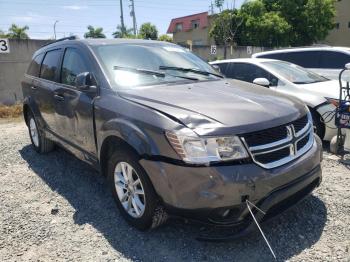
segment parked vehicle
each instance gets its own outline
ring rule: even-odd
[[[270,51],[257,53],[252,55],[253,58],[266,58],[280,60],[290,62],[311,70],[318,74],[319,74],[330,79],[338,80],[339,74],[342,69],[344,69],[345,65],[350,62],[350,47],[339,47],[324,46],[320,47],[315,47],[293,48]],[[346,75],[347,78],[350,79],[350,75]]]
[[[75,40],[71,39],[50,44],[37,51],[22,83],[24,99],[23,112],[34,149],[41,154],[53,150],[55,144],[62,146],[80,159],[89,163],[107,176],[114,198],[121,213],[130,224],[140,229],[156,227],[164,222],[168,215],[179,215],[215,224],[240,225],[248,232],[253,226],[246,205],[246,199],[265,210],[269,217],[291,206],[311,192],[321,182],[321,142],[313,133],[311,116],[307,108],[298,100],[238,81],[228,82],[209,65],[187,50],[170,43],[144,40],[106,39]]]
[[[329,142],[337,133],[334,114],[339,95],[339,82],[335,80],[330,80],[306,69],[291,63],[283,61],[268,59],[248,58],[246,59],[236,59],[215,61],[210,64],[220,66],[220,71],[229,78],[231,78],[264,86],[287,95],[296,97],[303,101],[309,108],[313,117],[315,131],[320,138]]]

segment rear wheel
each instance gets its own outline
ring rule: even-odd
[[[138,162],[138,156],[129,150],[122,151],[124,152],[118,151],[111,155],[108,165],[108,178],[111,189],[118,208],[125,219],[133,226],[141,230],[145,230],[159,226],[165,222],[167,218],[167,214],[159,203],[157,196],[145,172]]]
[[[29,135],[33,146],[35,150],[39,153],[47,153],[53,150],[55,145],[52,141],[44,137],[44,136],[41,131],[38,127],[36,120],[32,113],[28,113],[28,123]]]

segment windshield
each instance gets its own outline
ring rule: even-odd
[[[141,86],[184,81],[196,81],[218,79],[217,73],[211,66],[189,51],[181,47],[170,44],[145,43],[145,44],[126,43],[124,44],[106,45],[93,47],[97,56],[105,70],[109,76],[113,84],[119,88],[128,88]],[[186,69],[192,70],[179,70],[179,68]],[[208,74],[203,73],[208,72]]]
[[[329,79],[326,78],[310,71],[304,68],[297,65],[286,62],[280,61],[269,61],[267,62],[262,62],[262,65],[263,64],[272,71],[276,72],[289,81],[294,83],[295,84],[310,84],[312,83],[328,81]]]

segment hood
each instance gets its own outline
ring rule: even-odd
[[[239,134],[251,132],[268,128],[288,123],[300,117],[305,114],[305,105],[300,101],[272,91],[266,88],[251,84],[235,80],[223,80],[197,82],[189,84],[173,84],[138,88],[127,90],[122,90],[118,92],[124,98],[151,108],[177,121],[190,128],[200,135],[223,134]]]
[[[339,90],[340,88],[339,81],[335,80],[330,80],[332,81],[317,82],[317,83],[298,85],[298,86],[304,89],[305,89],[315,96],[319,96],[322,101],[325,101],[324,97],[335,98],[335,99],[339,98]],[[344,84],[345,86],[345,81]]]

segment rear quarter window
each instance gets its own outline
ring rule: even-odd
[[[59,69],[59,65],[61,54],[61,50],[55,50],[51,51],[48,51],[45,56],[44,60],[43,60],[40,72],[40,77],[51,81],[56,81],[58,78]]]
[[[41,63],[43,59],[44,55],[44,53],[37,55],[31,62],[28,68],[27,73],[29,75],[33,76],[38,77],[39,75]]]
[[[320,68],[327,69],[343,69],[345,66],[345,64],[350,63],[350,54],[343,53],[341,52],[329,51],[325,51],[323,52],[322,53],[322,60]]]

